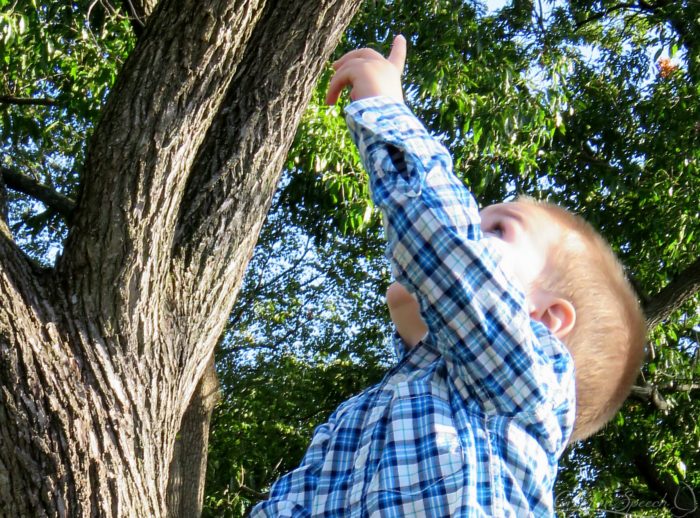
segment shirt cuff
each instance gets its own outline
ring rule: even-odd
[[[351,132],[359,132],[361,127],[373,134],[381,134],[386,142],[402,149],[407,144],[406,140],[410,140],[432,138],[424,126],[404,103],[387,96],[379,96],[362,99],[353,102],[345,108],[346,121]]]
[[[345,112],[348,117],[354,117],[357,113],[367,109],[381,109],[390,106],[403,106],[407,110],[405,103],[399,101],[395,98],[387,96],[375,96],[373,97],[369,97],[354,101],[345,107]]]

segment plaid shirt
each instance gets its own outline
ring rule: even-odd
[[[521,288],[514,286],[499,267],[497,252],[488,248],[490,239],[482,239],[477,203],[453,173],[450,156],[403,104],[379,97],[354,102],[346,109],[348,126],[370,176],[373,199],[384,215],[388,253],[396,280],[417,296],[430,333],[420,344],[405,354],[399,340],[400,361],[381,382],[342,404],[325,424],[318,427],[301,465],[274,483],[269,500],[258,505],[251,516],[299,517],[312,516],[366,517],[553,516],[553,486],[559,458],[570,435],[575,411],[573,365],[566,348],[540,323],[530,320]]]

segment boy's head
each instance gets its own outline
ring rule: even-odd
[[[543,323],[566,344],[573,357],[575,366],[577,402],[576,421],[571,441],[583,439],[601,428],[614,414],[625,400],[636,377],[644,355],[645,322],[634,293],[618,261],[609,246],[585,220],[555,205],[524,198],[515,202],[488,206],[481,211],[481,223],[485,239],[491,239],[502,255],[502,265],[523,286],[531,317]],[[400,335],[410,347],[418,343],[427,330],[419,316],[418,302],[402,287],[394,282],[387,291],[387,301],[392,319]]]
[[[525,290],[531,316],[547,325],[567,346],[575,359],[577,403],[576,422],[571,442],[587,437],[602,427],[622,405],[636,377],[644,355],[645,322],[634,292],[611,248],[585,220],[555,205],[524,198],[514,202],[486,207],[481,213],[484,236],[497,238],[504,264],[522,284]]]

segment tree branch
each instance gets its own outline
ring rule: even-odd
[[[668,411],[671,407],[671,406],[661,394],[655,385],[648,384],[643,386],[633,386],[629,396],[643,402],[651,402],[659,411],[664,412]]]
[[[260,0],[163,0],[147,31],[126,62],[104,108],[100,122],[91,139],[72,227],[56,270],[66,279],[72,294],[85,299],[98,313],[108,327],[113,327],[112,321],[123,321],[129,329],[120,329],[127,337],[145,320],[157,320],[162,313],[158,306],[169,282],[171,243],[182,193],[198,148],[218,110],[261,13]],[[146,287],[141,283],[159,283]],[[115,290],[114,285],[126,288]]]
[[[122,5],[130,20],[135,35],[140,38],[145,28],[148,19],[158,3],[159,0],[122,0]]]
[[[575,28],[578,29],[582,26],[604,17],[617,11],[628,9],[630,10],[651,12],[664,7],[669,3],[664,1],[660,1],[655,5],[643,0],[637,0],[636,2],[620,3],[592,15],[585,20],[577,24]]]
[[[596,153],[588,142],[585,141],[581,143],[581,151],[579,155],[582,160],[588,164],[603,168],[612,173],[619,174],[619,169],[609,164],[606,160],[596,157]]]
[[[628,3],[621,3],[610,7],[602,11],[593,14],[588,17],[584,20],[580,22],[575,25],[575,30],[577,30],[588,24],[603,18],[608,15],[620,10],[638,8],[637,2],[630,2]]]
[[[0,104],[27,105],[33,105],[52,106],[58,104],[54,99],[46,98],[29,98],[19,97],[7,95],[0,95]]]
[[[251,488],[243,484],[236,482],[236,490],[250,497],[254,498],[258,500],[264,500],[268,498],[270,492],[261,492]]]
[[[207,447],[212,411],[220,398],[219,384],[212,356],[183,417],[174,450],[170,468],[167,493],[169,516],[173,518],[185,518],[201,516],[208,448]]]
[[[12,234],[7,224],[8,211],[7,198],[7,192],[2,174],[0,174],[0,238],[4,237],[3,236],[9,240],[12,240]]]
[[[650,300],[645,306],[644,309],[647,321],[647,328],[651,330],[667,318],[700,291],[700,258],[699,257],[666,286],[654,296]]]
[[[12,170],[6,167],[0,167],[0,175],[5,185],[14,190],[28,195],[43,203],[46,207],[57,212],[69,221],[75,207],[75,200],[57,192],[49,186],[38,182],[34,179]]]
[[[700,256],[672,281],[654,296],[643,301],[644,308],[647,324],[647,329],[651,330],[664,320],[700,291]],[[580,147],[581,151],[579,155],[581,159],[588,163],[615,173],[619,171],[606,161],[596,157],[595,152],[588,142],[583,142]],[[640,293],[636,284],[635,289]],[[630,279],[634,283],[634,279]]]
[[[640,453],[634,457],[634,462],[639,474],[646,484],[648,488],[656,494],[664,502],[673,515],[677,517],[696,518],[700,518],[700,508],[698,504],[696,489],[686,484],[676,484],[669,475],[660,474],[652,462],[648,453]]]
[[[685,380],[679,381],[674,380],[660,385],[648,384],[640,386],[633,386],[631,392],[630,396],[642,402],[650,402],[660,411],[665,412],[671,409],[673,405],[664,398],[663,394],[671,394],[684,392],[687,393],[700,389],[700,384],[694,380]]]

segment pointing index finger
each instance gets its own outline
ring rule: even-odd
[[[393,41],[391,50],[389,55],[387,59],[397,68],[400,74],[402,74],[404,68],[406,57],[407,52],[406,47],[406,41],[403,35],[397,35]]]

